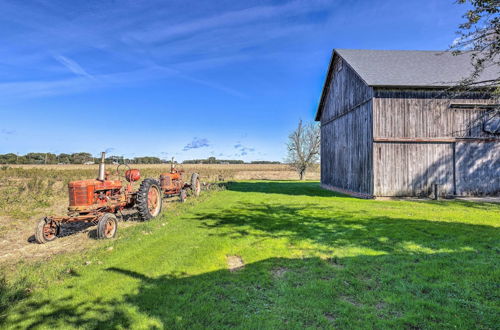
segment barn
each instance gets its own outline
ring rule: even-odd
[[[460,92],[454,92],[453,86],[470,74],[472,67],[469,55],[456,55],[441,51],[412,51],[335,49],[332,55],[315,120],[321,122],[321,183],[324,188],[367,198],[386,196],[409,196],[432,197],[435,185],[440,196],[455,196],[500,195],[500,119],[498,113],[498,101],[489,90],[478,88]],[[482,73],[481,80],[496,79],[499,72],[498,68],[488,68]]]

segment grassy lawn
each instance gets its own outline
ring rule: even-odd
[[[166,210],[163,217],[122,230],[116,240],[96,243],[97,247],[83,255],[65,254],[42,264],[20,266],[15,277],[30,287],[30,294],[17,301],[13,287],[0,287],[0,294],[8,305],[0,314],[0,326],[8,328],[42,327],[129,328],[203,328],[207,327],[278,328],[330,327],[339,328],[497,328],[500,320],[500,272],[499,267],[500,205],[450,201],[427,202],[359,200],[321,190],[318,183],[280,182],[243,182],[230,184],[227,190],[208,194],[199,202],[191,202]],[[22,289],[16,296],[27,294]]]

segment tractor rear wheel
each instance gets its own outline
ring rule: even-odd
[[[36,226],[35,231],[35,239],[37,243],[42,244],[55,240],[60,230],[60,226],[56,222],[49,218],[44,218],[40,219]]]
[[[114,238],[116,235],[118,225],[117,220],[114,214],[110,213],[105,213],[105,214],[100,217],[99,216],[97,227],[97,238],[100,239],[107,239]]]
[[[160,187],[160,183],[156,179],[147,178],[142,182],[138,191],[136,195],[136,205],[141,219],[144,221],[150,220],[150,219],[155,217],[161,213],[162,205],[162,192]]]
[[[200,183],[199,176],[197,173],[193,173],[191,177],[191,190],[194,196],[197,197],[200,195],[201,189],[201,185]]]

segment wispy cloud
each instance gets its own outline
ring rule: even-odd
[[[151,66],[142,69],[125,72],[119,72],[92,76],[92,79],[82,76],[72,78],[49,80],[31,80],[16,82],[0,82],[0,95],[8,97],[40,97],[74,93],[95,89],[131,85],[147,81],[151,81],[158,80],[170,77],[175,77],[201,85],[206,86],[224,93],[243,98],[247,97],[245,94],[233,89],[209,80],[201,79],[183,73],[177,70],[159,66]]]
[[[70,71],[78,76],[82,76],[90,78],[94,77],[91,75],[86,71],[75,61],[64,56],[61,55],[57,55],[53,57],[60,63],[64,66]]]
[[[207,32],[208,30],[234,27],[252,23],[256,21],[263,21],[281,16],[287,17],[306,14],[311,11],[320,9],[325,2],[312,0],[304,1],[299,0],[279,5],[255,6],[232,11],[171,26],[165,28],[164,22],[159,22],[142,31],[129,33],[128,37],[147,43],[157,42],[186,35],[191,35],[200,32]]]
[[[208,147],[210,146],[209,141],[205,138],[200,138],[196,137],[182,149],[184,150],[182,151],[188,151],[188,150],[201,148]]]
[[[129,2],[116,7],[104,2],[97,2],[79,9],[71,2],[55,6],[49,2],[26,3],[20,2],[8,2],[1,5],[0,19],[20,28],[5,38],[0,54],[0,63],[6,64],[8,68],[32,68],[31,73],[23,77],[15,73],[5,73],[3,77],[16,77],[12,80],[0,79],[0,94],[16,97],[57,95],[126,84],[133,84],[139,81],[159,79],[171,76],[216,90],[237,97],[248,97],[218,77],[207,78],[200,71],[241,61],[253,60],[258,56],[266,57],[266,53],[256,51],[260,47],[267,50],[266,42],[295,36],[315,27],[318,21],[293,20],[323,9],[329,2],[324,0],[297,0],[276,4],[235,3],[225,6],[223,10],[214,11],[211,5],[199,4],[194,11],[179,11],[179,5],[162,1],[143,3]],[[75,75],[74,79],[62,79],[54,65],[54,60]],[[17,42],[21,37],[23,44]]]

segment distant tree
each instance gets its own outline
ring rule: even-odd
[[[135,157],[133,163],[138,164],[161,164],[161,159],[157,157],[152,157],[147,156],[143,157]]]
[[[17,161],[18,157],[16,154],[12,153],[7,153],[9,154],[4,154],[0,155],[0,163],[3,164],[15,164]]]
[[[185,160],[181,163],[186,164],[244,164],[244,160],[231,160],[217,159],[214,157],[210,157],[207,159],[201,159]]]
[[[473,71],[469,77],[464,77],[461,85],[468,87],[473,87],[478,85],[494,87],[500,93],[500,70],[498,70],[495,79],[483,80],[479,79],[482,72],[488,67],[493,67],[500,68],[500,0],[457,0],[458,4],[469,4],[473,7],[462,16],[467,20],[459,26],[458,36],[450,48],[457,55],[468,52],[471,56],[473,67]]]
[[[32,164],[26,156],[18,156],[15,163],[18,164]]]
[[[92,161],[94,160],[93,156],[89,153],[81,152],[79,153],[73,153],[71,156],[71,163],[74,164],[84,164],[85,162]]]
[[[316,163],[319,159],[320,145],[320,129],[318,124],[310,122],[304,125],[300,119],[297,129],[290,134],[288,144],[287,143],[288,155],[286,161],[292,168],[296,170],[299,175],[300,180],[304,180],[307,169]]]
[[[122,156],[109,156],[111,157],[107,157],[105,161],[107,161],[105,162],[111,164],[115,163],[122,164],[124,163],[124,157]]]
[[[57,164],[57,155],[52,153],[46,153],[45,156],[45,163],[48,164]]]
[[[26,160],[28,164],[44,164],[46,155],[45,153],[29,153],[25,155]]]
[[[71,162],[71,155],[64,153],[62,153],[57,156],[57,163],[66,164],[70,164]]]
[[[258,161],[251,161],[251,164],[281,164],[281,162],[279,161],[266,161],[260,160]]]

